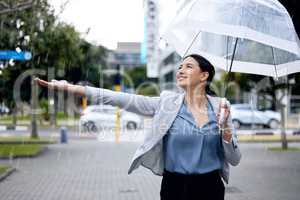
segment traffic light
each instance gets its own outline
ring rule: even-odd
[[[115,85],[120,85],[121,83],[120,67],[119,63],[116,67],[117,72],[114,77],[114,85],[117,86]]]

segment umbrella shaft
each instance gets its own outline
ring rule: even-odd
[[[229,69],[228,74],[225,80],[225,92],[224,96],[225,98],[227,94],[228,84],[230,80],[231,71],[233,64],[234,59],[236,52],[238,42],[238,38],[236,38],[234,46],[233,53],[231,60]]]

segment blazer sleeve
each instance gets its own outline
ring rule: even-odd
[[[231,142],[225,142],[227,141],[223,140],[223,146],[225,155],[225,159],[232,165],[235,166],[239,164],[241,159],[241,154],[238,143],[238,139],[237,135],[236,130],[233,125],[232,120],[231,111],[230,113],[227,120],[228,124],[231,129],[232,133],[232,138]],[[228,105],[230,106],[230,102],[227,100]]]
[[[85,86],[85,93],[87,98],[91,100],[93,104],[106,104],[114,106],[116,106],[134,113],[146,116],[153,116],[158,108],[160,100],[159,96],[154,97],[150,97],[142,95],[132,94],[123,92],[119,92],[107,89],[87,86]]]

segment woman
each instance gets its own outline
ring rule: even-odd
[[[208,60],[201,56],[196,54],[192,54],[184,58],[176,74],[176,81],[178,86],[183,89],[182,93],[166,91],[162,91],[159,97],[150,97],[120,92],[115,92],[111,90],[86,86],[81,86],[57,82],[51,83],[38,79],[35,80],[41,85],[60,90],[66,90],[73,93],[93,99],[97,103],[109,104],[120,107],[139,114],[153,117],[151,129],[146,130],[146,136],[144,141],[136,151],[128,171],[129,174],[141,165],[151,170],[154,174],[163,176],[161,186],[160,196],[162,200],[200,200],[204,199],[215,200],[224,200],[224,187],[223,180],[228,184],[229,174],[229,164],[235,166],[240,162],[241,154],[238,146],[235,132],[232,125],[229,103],[221,105],[221,98],[214,95],[209,86],[214,76],[214,68]],[[221,106],[225,108],[225,118],[222,124],[218,124]]]

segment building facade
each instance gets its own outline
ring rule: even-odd
[[[108,55],[107,63],[113,68],[118,64],[119,65],[123,68],[125,69],[134,68],[142,65],[141,58],[140,60],[141,54],[141,43],[137,42],[118,42],[117,47],[117,49],[113,50],[109,50]]]

